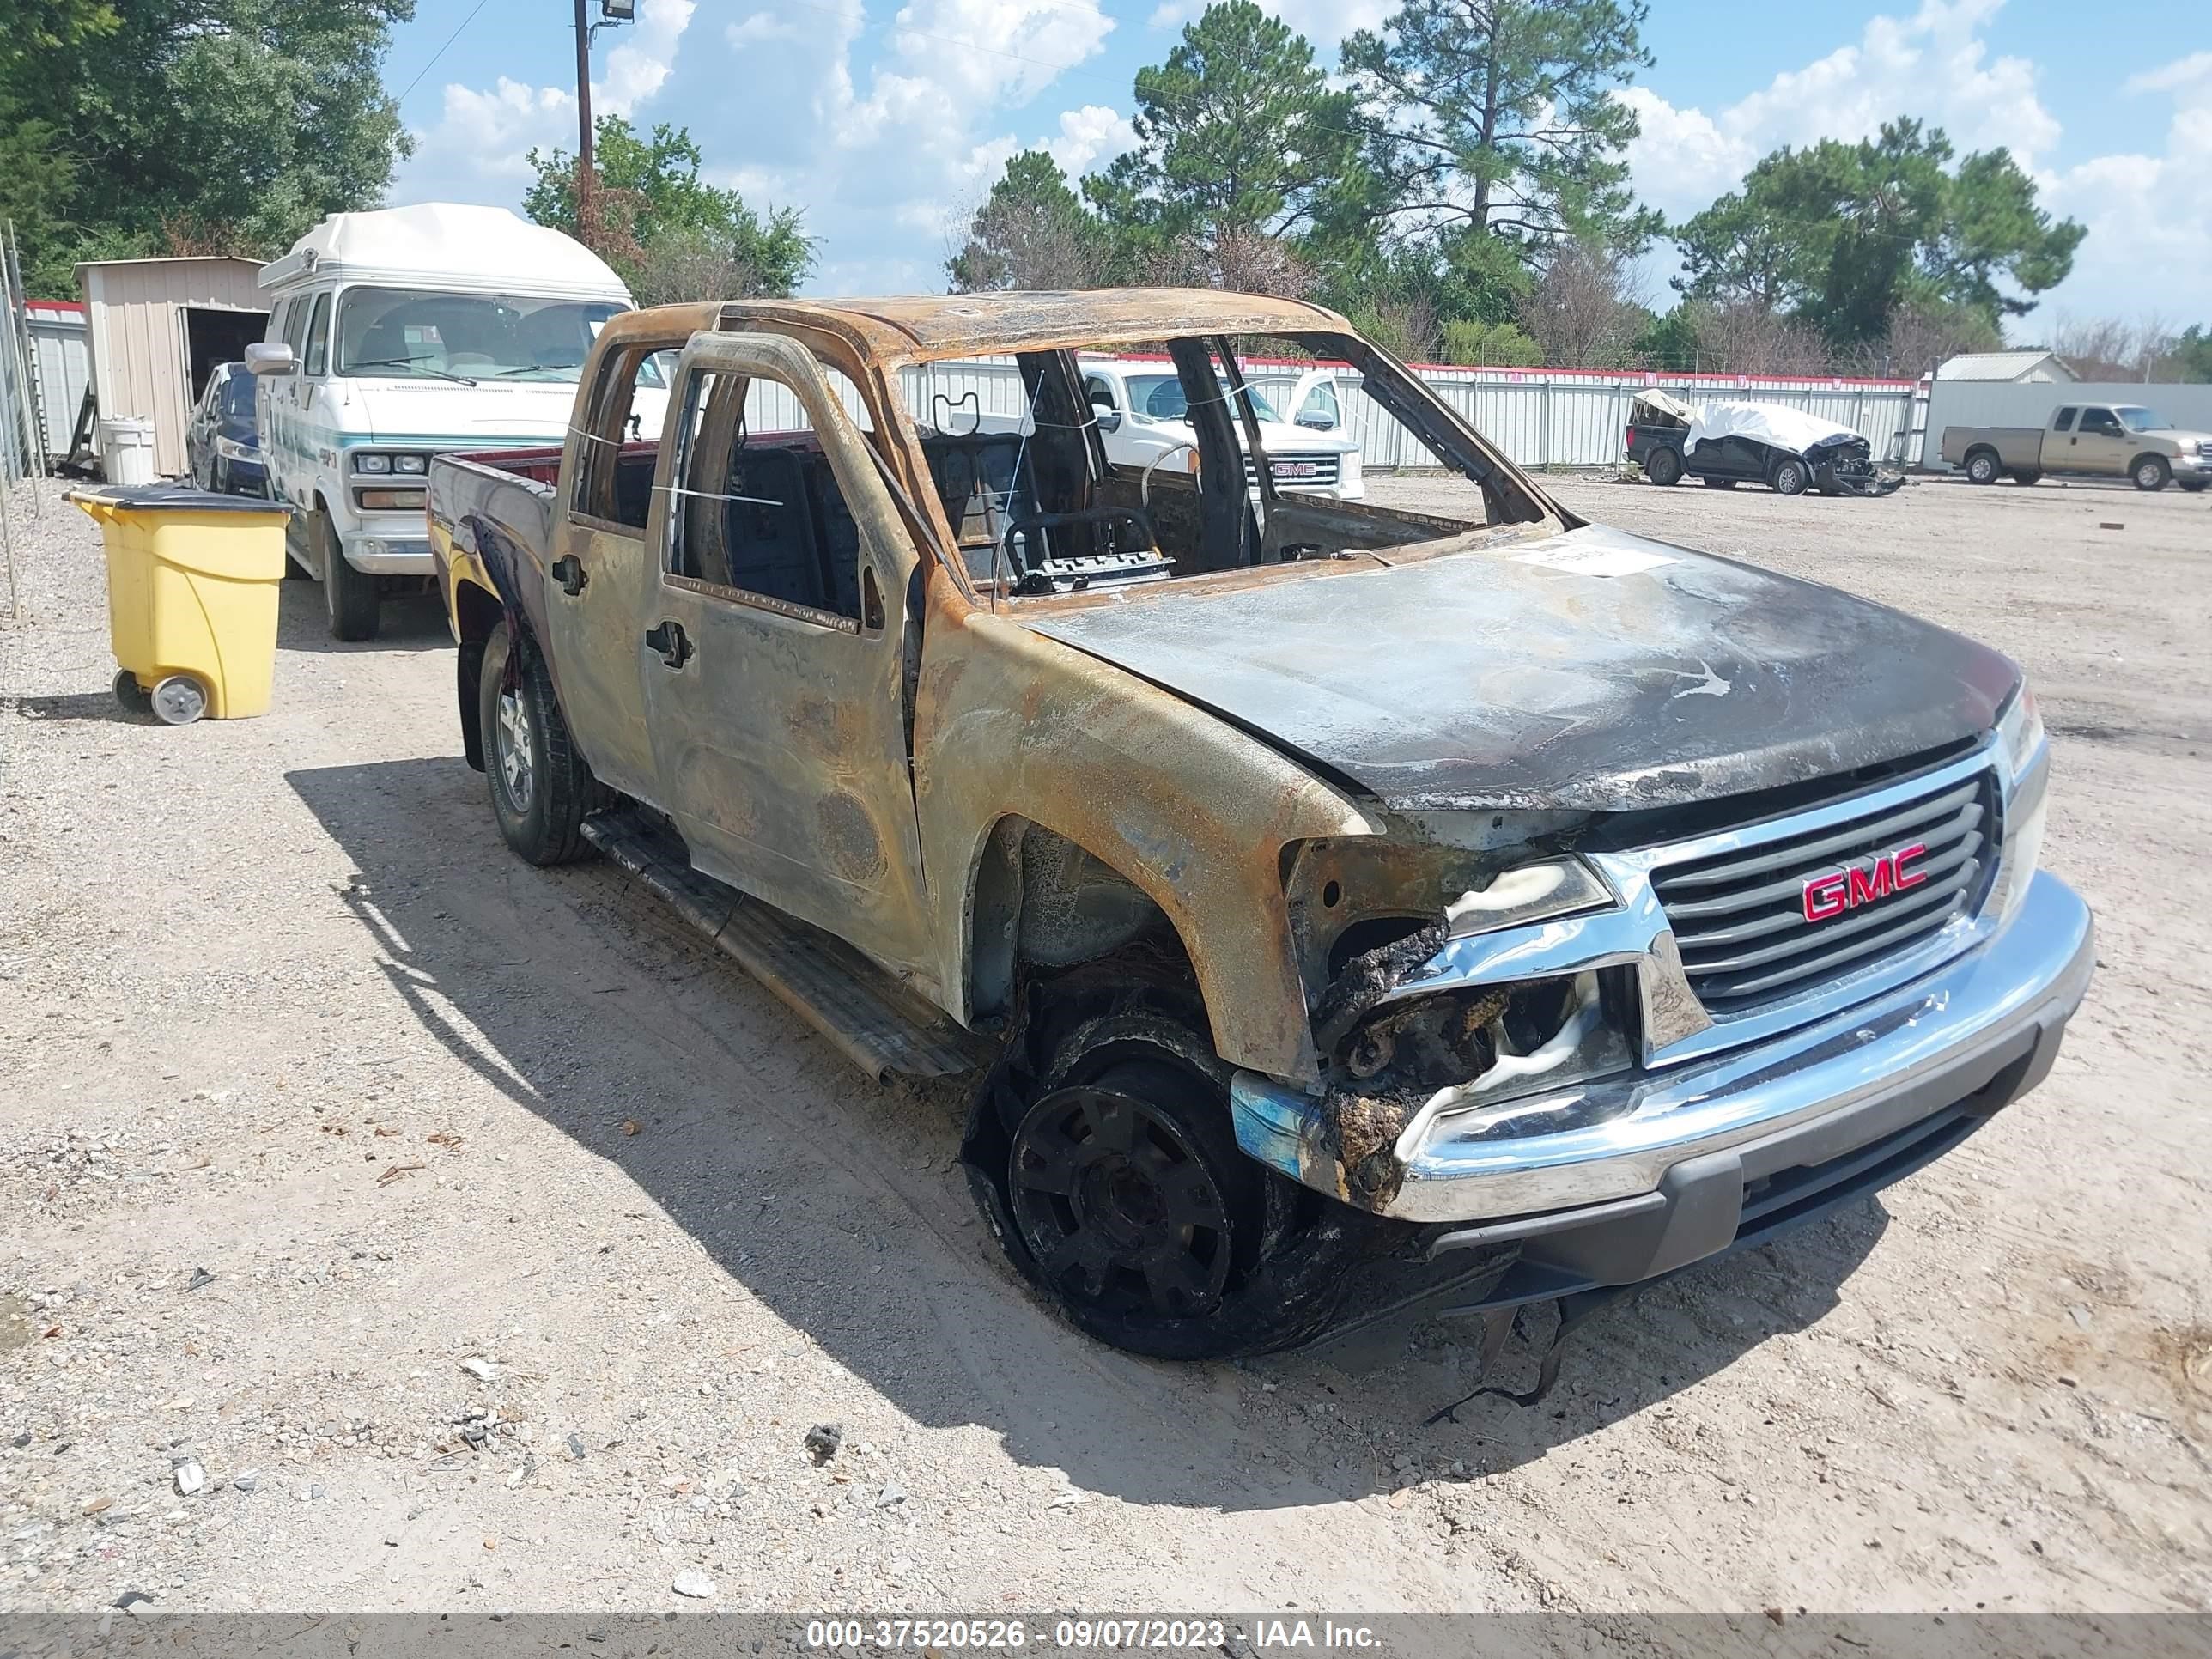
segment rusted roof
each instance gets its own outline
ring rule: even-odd
[[[1309,303],[1205,289],[1115,289],[1093,290],[1000,292],[878,298],[734,301],[724,306],[724,316],[772,318],[788,324],[811,323],[864,339],[880,359],[916,361],[979,352],[1026,350],[1082,344],[1115,345],[1203,334],[1276,335],[1348,327],[1337,313]]]

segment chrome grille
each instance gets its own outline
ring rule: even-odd
[[[1339,482],[1340,457],[1334,452],[1269,453],[1268,458],[1273,481],[1279,489],[1334,488]],[[1249,453],[1243,458],[1248,484],[1256,483],[1256,468]]]
[[[1818,825],[1711,857],[1653,870],[1652,884],[1674,933],[1692,988],[1713,1015],[1739,1012],[1860,969],[1913,945],[1981,903],[1995,863],[1994,775],[1985,770],[1963,781],[1952,779],[1918,798],[1839,822],[1827,811]],[[1908,872],[1920,879],[1904,888],[1888,888],[1877,860],[1916,844],[1924,849],[1911,860]],[[1852,900],[1821,921],[1808,920],[1808,884],[1839,875],[1843,880],[1811,902]]]

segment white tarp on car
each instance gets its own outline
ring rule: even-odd
[[[1855,438],[1859,434],[1847,426],[1784,405],[1759,402],[1726,400],[1703,404],[1686,434],[1686,448],[1693,449],[1700,441],[1736,436],[1800,454],[1816,444],[1838,437]]]

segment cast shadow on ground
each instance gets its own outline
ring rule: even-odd
[[[454,1060],[621,1171],[706,1251],[719,1270],[918,1424],[991,1428],[1021,1462],[1062,1468],[1076,1487],[1128,1499],[1243,1510],[1357,1499],[1391,1488],[1392,1472],[1328,1425],[1380,1422],[1395,1438],[1486,1474],[1527,1462],[1650,1406],[1724,1368],[1771,1334],[1802,1330],[1826,1314],[1887,1223],[1878,1204],[1855,1205],[1777,1243],[1692,1270],[1599,1315],[1578,1337],[1557,1394],[1534,1408],[1486,1397],[1425,1431],[1422,1419],[1474,1387],[1480,1327],[1470,1320],[1401,1331],[1382,1362],[1357,1370],[1326,1349],[1208,1369],[1150,1364],[1089,1343],[1046,1310],[1000,1260],[951,1165],[959,1109],[917,1090],[870,1085],[761,986],[692,937],[665,908],[605,863],[544,872],[514,860],[493,828],[479,775],[453,757],[291,771],[287,780],[362,872],[349,902],[381,953],[392,987]],[[667,1072],[639,1076],[636,1048],[593,1040],[595,1021],[649,1019]],[[1536,1355],[1517,1337],[1502,1358],[1500,1381],[1526,1388]],[[933,1128],[926,1171],[915,1175],[915,1137]],[[634,1115],[655,1132],[625,1136],[621,1121]]]
[[[16,702],[16,713],[22,720],[42,722],[81,722],[153,726],[161,723],[149,711],[125,708],[111,690],[92,692],[24,696]]]
[[[328,607],[319,582],[299,578],[284,581],[280,601],[278,647],[282,650],[338,654],[404,652],[451,648],[453,642],[440,597],[434,591],[387,597],[381,605],[379,635],[375,641],[342,642],[330,634]]]

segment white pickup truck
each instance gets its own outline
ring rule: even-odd
[[[1168,362],[1085,360],[1081,365],[1086,396],[1100,422],[1106,456],[1111,463],[1189,471],[1197,454],[1195,430],[1186,417],[1188,403],[1174,367]],[[1248,391],[1277,491],[1344,500],[1361,499],[1364,494],[1359,445],[1343,433],[1333,380],[1310,372],[1293,383],[1303,399],[1295,425],[1271,403],[1263,380],[1281,380],[1254,372],[1247,376]],[[1324,407],[1333,427],[1319,427]],[[1245,465],[1250,478],[1254,465],[1248,456]]]

